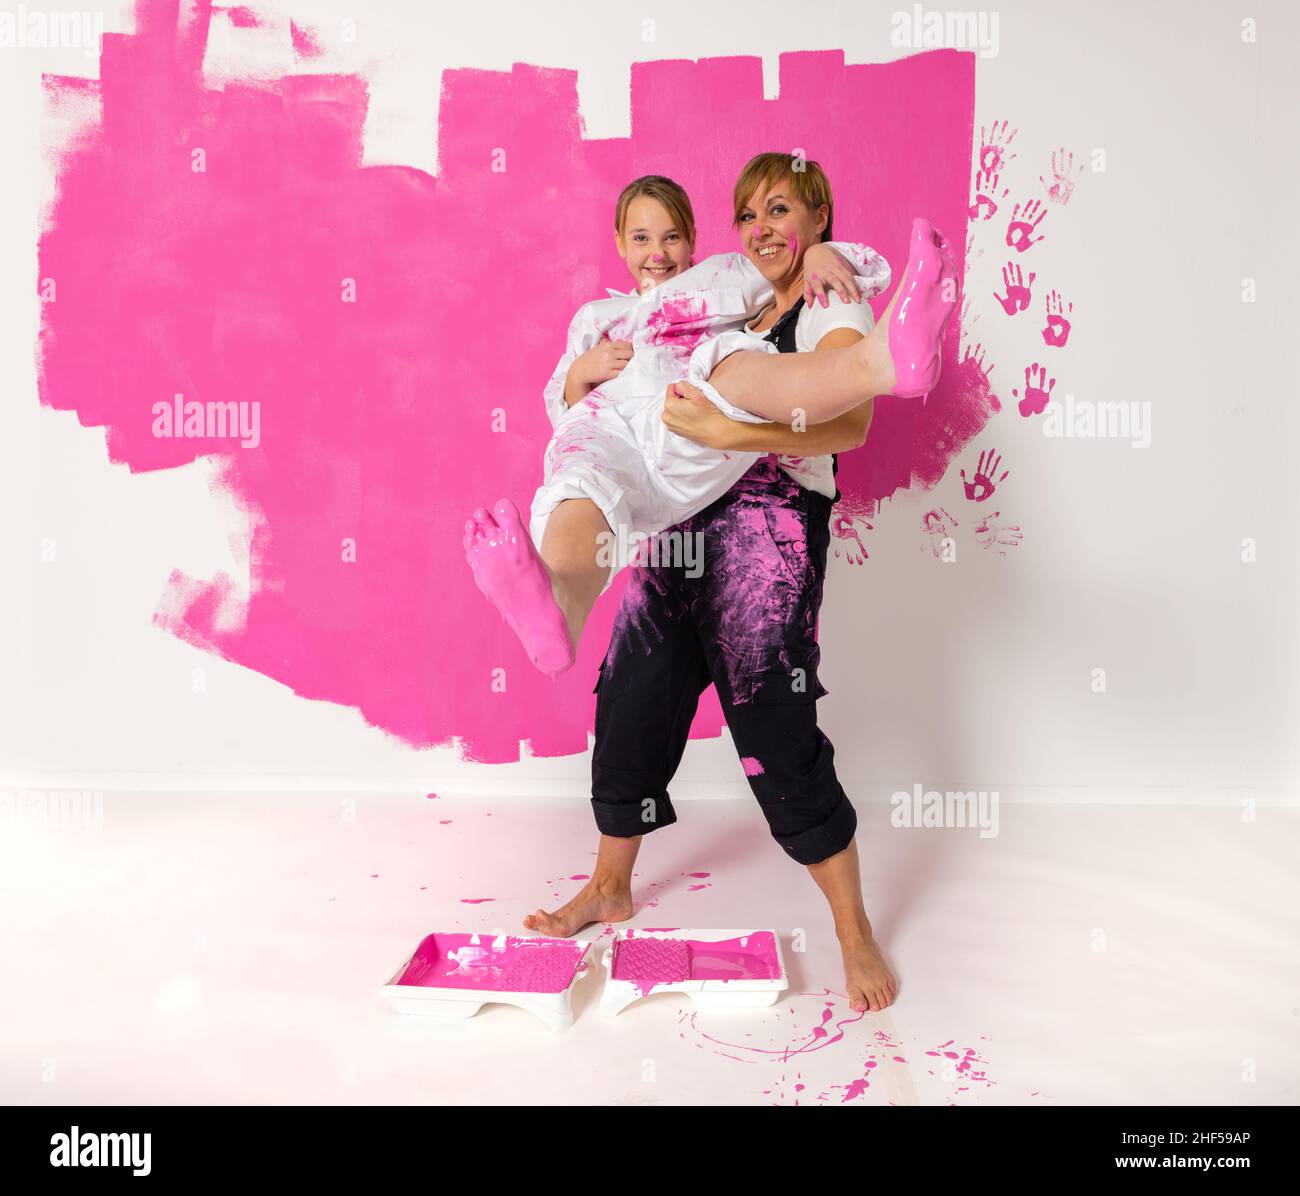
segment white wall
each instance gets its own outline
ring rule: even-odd
[[[1153,443],[1143,450],[1115,440],[1051,440],[1015,414],[1010,389],[1042,349],[1035,323],[1007,320],[993,298],[1005,253],[986,235],[966,283],[1005,411],[958,461],[969,470],[981,447],[997,446],[1012,474],[993,503],[1022,528],[1024,542],[1002,559],[977,547],[964,523],[955,565],[935,561],[919,528],[922,510],[937,503],[963,518],[956,467],[931,496],[898,498],[877,517],[866,569],[833,560],[822,624],[826,726],[849,786],[1193,786],[1283,790],[1298,783],[1297,489],[1296,222],[1300,17],[1285,0],[1252,4],[1259,42],[1242,44],[1239,14],[1220,4],[1042,4],[1019,1],[998,7],[999,54],[978,60],[976,126],[1011,120],[1022,180],[1046,173],[1052,149],[1105,150],[1106,173],[1085,173],[1068,208],[1055,210],[1033,269],[1067,282],[1076,317],[1066,387],[1080,399],[1149,402]],[[0,785],[239,787],[248,784],[410,785],[516,793],[583,792],[589,763],[582,756],[493,767],[461,764],[451,749],[413,753],[340,707],[298,699],[277,682],[205,655],[151,627],[151,614],[173,566],[203,577],[233,565],[226,520],[206,488],[206,467],[137,476],[106,462],[103,432],[38,406],[34,376],[36,230],[51,178],[41,150],[39,72],[94,73],[80,52],[0,48],[4,185],[0,192],[0,478],[4,573],[0,604]],[[498,0],[489,29],[478,8],[378,1],[290,6],[290,13],[323,27],[367,9],[343,68],[366,68],[374,84],[366,157],[433,168],[439,71],[452,66],[508,67],[513,60],[577,68],[589,136],[628,134],[628,63],[638,59],[763,53],[771,81],[780,50],[843,48],[849,62],[892,59],[890,6],[754,2],[740,7],[659,0],[644,13],[613,5]],[[727,740],[692,745],[675,794],[743,791]],[[191,692],[192,668],[207,669],[207,693]],[[107,28],[130,29],[129,15],[108,9]],[[1106,669],[1107,693],[1091,692],[1092,669]],[[1242,303],[1242,279],[1256,279],[1258,301]],[[58,562],[42,564],[41,543],[53,538]],[[1242,563],[1245,537],[1256,541],[1258,561]],[[644,18],[655,21],[655,42],[642,42]]]

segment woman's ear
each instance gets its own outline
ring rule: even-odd
[[[818,218],[817,231],[820,237],[824,233],[829,223],[829,205],[823,203],[817,208]]]

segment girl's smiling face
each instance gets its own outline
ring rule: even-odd
[[[666,208],[656,199],[644,195],[633,198],[627,208],[623,229],[615,234],[617,248],[638,288],[644,291],[689,268],[694,247],[689,243],[685,234],[676,224]]]
[[[761,186],[750,196],[739,217],[738,224],[743,250],[768,281],[776,285],[792,283],[801,276],[804,253],[809,246],[820,241],[829,217],[829,207],[810,208],[794,194],[788,180],[778,180],[769,189]]]

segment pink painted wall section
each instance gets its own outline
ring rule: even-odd
[[[367,89],[362,78],[305,75],[218,90],[205,87],[199,67],[210,12],[178,34],[175,3],[144,0],[134,34],[104,37],[98,123],[56,153],[57,195],[39,243],[39,278],[56,280],[58,301],[44,304],[40,351],[40,400],[106,431],[108,458],[134,472],[171,468],[215,454],[221,487],[250,515],[251,594],[244,601],[231,578],[172,576],[155,621],[181,638],[313,697],[357,708],[368,722],[415,747],[461,739],[474,760],[517,760],[521,738],[543,755],[583,751],[593,709],[591,690],[622,582],[598,605],[574,669],[554,682],[538,674],[475,587],[459,547],[467,510],[506,494],[527,506],[550,431],[541,396],[574,308],[626,279],[611,243],[612,203],[626,180],[651,170],[680,178],[693,194],[703,253],[735,247],[729,194],[736,172],[755,151],[800,146],[827,166],[837,193],[836,234],[873,243],[900,272],[912,214],[926,213],[957,246],[965,241],[972,144],[974,56],[945,50],[884,65],[845,66],[840,52],[783,55],[780,100],[764,101],[758,59],[639,63],[631,71],[632,138],[584,141],[573,71],[517,66],[510,72],[448,71],[443,79],[437,178],[407,166],[360,167]],[[934,482],[997,406],[952,368],[927,403],[879,399],[868,448],[841,459],[840,483],[849,504]],[[160,436],[154,404],[234,402],[258,430],[241,441],[201,424]],[[52,102],[86,92],[84,83],[48,78]],[[696,733],[718,732],[716,701],[697,718]],[[956,363],[958,328],[951,322],[944,357]]]

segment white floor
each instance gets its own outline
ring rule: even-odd
[[[841,996],[837,949],[817,889],[770,841],[756,806],[747,800],[680,803],[678,825],[647,838],[639,865],[637,926],[770,927],[780,932],[793,987],[775,1007],[741,1014],[700,1014],[679,994],[651,996],[612,1019],[599,1015],[600,966],[578,986],[574,1027],[556,1035],[524,1010],[490,1005],[468,1021],[425,1020],[388,1012],[378,989],[430,930],[518,928],[524,912],[568,898],[591,868],[594,831],[586,804],[407,796],[106,794],[99,833],[11,821],[0,827],[0,914],[4,959],[0,1009],[0,1099],[6,1103],[328,1103],[1042,1104],[1295,1103],[1300,1096],[1300,971],[1297,967],[1300,811],[1268,805],[1244,822],[1239,805],[1003,804],[996,839],[966,829],[895,830],[883,801],[858,805],[869,911],[902,985],[898,1003],[881,1016],[852,1014]]]

